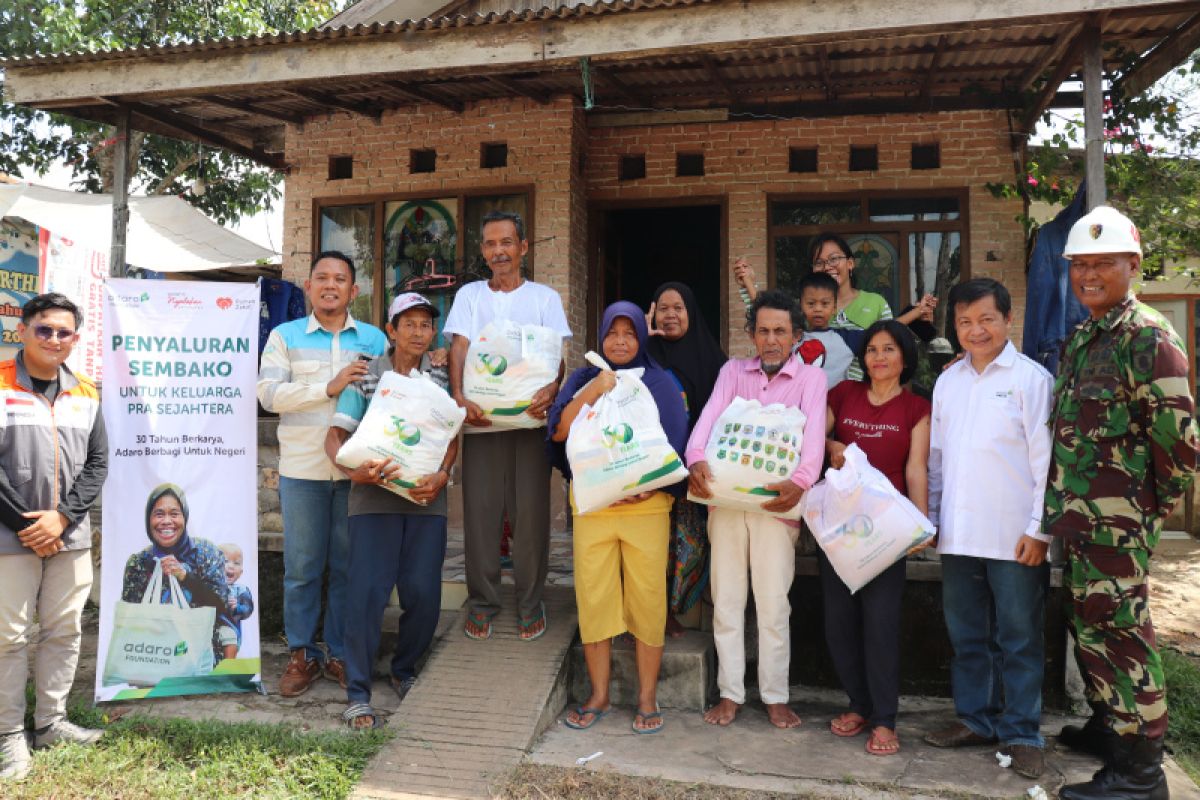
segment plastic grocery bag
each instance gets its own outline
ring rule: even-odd
[[[466,414],[441,387],[423,373],[415,370],[407,376],[389,370],[382,375],[366,412],[357,429],[338,451],[335,462],[352,470],[370,459],[389,458],[399,466],[399,471],[383,487],[411,500],[410,491],[419,479],[438,471],[451,441],[457,436]]]
[[[167,575],[170,598],[166,604],[161,602],[163,575],[160,561],[157,560],[141,602],[118,601],[115,608],[113,630],[106,656],[102,684],[109,686],[123,683],[141,686],[154,686],[164,679],[203,676],[212,673],[215,661],[212,646],[216,609],[210,606],[190,607],[176,578],[172,575]]]
[[[668,441],[660,422],[657,406],[649,390],[641,380],[643,368],[616,371],[616,386],[597,400],[594,406],[585,405],[572,423],[566,444],[566,453],[573,476],[572,489],[576,508],[580,514],[604,508],[621,499],[677,483],[687,478],[688,471]],[[592,364],[605,370],[609,367],[597,353],[590,352],[584,357]]]
[[[870,463],[861,449],[853,444],[845,449],[845,464],[841,469],[828,469],[825,478],[807,491],[800,503],[804,519],[838,575],[853,594],[913,549],[935,536],[934,526],[907,497],[897,491],[888,478]]]
[[[799,451],[807,416],[799,409],[776,403],[764,407],[759,401],[736,397],[714,423],[705,448],[705,458],[712,475],[709,485],[712,497],[701,498],[689,492],[688,498],[695,502],[792,519],[799,519],[799,504],[788,512],[765,512],[761,505],[779,494],[764,487],[790,478],[799,463]]]
[[[526,413],[537,391],[557,379],[562,357],[562,335],[547,327],[495,319],[484,327],[477,338],[470,343],[463,374],[463,390],[466,398],[479,405],[493,425],[486,427],[467,426],[467,433],[477,433],[518,428],[537,428],[545,425],[545,419],[537,419]]]

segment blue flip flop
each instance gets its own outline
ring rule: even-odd
[[[591,721],[585,724],[573,723],[568,716],[564,718],[564,725],[569,728],[576,730],[585,730],[595,725],[598,721],[611,712],[612,708],[605,710],[591,708],[580,705],[575,708],[576,714],[581,717],[589,714],[593,715]]]
[[[642,729],[637,727],[637,722],[639,718],[643,720],[662,719],[663,717],[662,711],[656,708],[656,711],[646,713],[636,710],[635,715],[631,728],[635,734],[643,735],[656,734],[662,731],[665,726],[665,721],[656,727],[647,729]]]

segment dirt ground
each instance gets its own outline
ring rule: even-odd
[[[1155,627],[1160,643],[1170,646],[1191,657],[1200,658],[1200,539],[1164,537],[1151,562],[1151,609]]]

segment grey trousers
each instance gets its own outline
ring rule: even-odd
[[[462,461],[465,549],[465,570],[470,610],[474,613],[490,617],[500,610],[500,545],[506,513],[512,528],[511,552],[519,615],[526,620],[538,613],[548,569],[550,519],[550,468],[545,451],[545,428],[464,435]]]
[[[65,550],[44,559],[29,551],[24,554],[0,555],[0,735],[24,731],[26,702],[26,683],[29,676],[29,648],[36,619],[38,629],[33,670],[36,702],[34,718],[34,728],[43,728],[65,717],[68,694],[73,683],[81,645],[81,616],[92,582],[91,550]]]

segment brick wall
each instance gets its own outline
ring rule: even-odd
[[[1019,201],[993,199],[984,184],[1014,179],[1006,118],[1002,112],[967,112],[775,121],[755,121],[590,129],[587,159],[587,192],[589,200],[636,200],[694,196],[726,196],[728,212],[728,243],[730,260],[742,254],[757,268],[760,286],[766,281],[768,194],[852,192],[858,190],[969,189],[970,275],[995,277],[1005,283],[1014,296],[1014,335],[1019,339],[1025,293],[1023,228],[1014,219],[1023,210]],[[727,308],[732,352],[745,355],[749,347],[740,331],[741,301],[728,270]],[[912,143],[940,143],[941,167],[935,170],[910,170]],[[880,169],[869,172],[848,171],[849,145],[877,145]],[[818,148],[818,172],[804,174],[788,173],[789,147]],[[617,168],[621,154],[645,154],[646,178],[634,181],[617,181]],[[675,177],[676,152],[704,152],[704,177]]]
[[[771,194],[950,188],[969,188],[969,274],[1001,279],[1014,294],[1014,334],[1019,337],[1025,294],[1023,233],[1015,218],[1022,210],[1019,201],[993,199],[984,184],[1012,180],[1013,166],[1005,114],[985,111],[804,120],[758,121],[588,129],[584,113],[570,97],[542,106],[530,100],[499,100],[472,104],[461,116],[429,105],[385,113],[380,122],[339,113],[288,129],[286,155],[293,168],[285,187],[284,277],[302,280],[311,256],[313,198],[357,198],[370,194],[456,192],[470,188],[535,185],[535,276],[562,292],[572,327],[579,335],[571,356],[578,358],[586,326],[587,246],[587,203],[598,200],[641,200],[718,195],[727,197],[729,256],[746,255],[765,277],[767,258],[767,197]],[[917,171],[910,170],[911,143],[940,143],[941,169]],[[817,147],[820,166],[816,174],[788,173],[788,147]],[[877,145],[880,169],[869,172],[848,172],[848,146]],[[622,154],[645,153],[647,177],[630,183],[617,181],[617,162]],[[480,169],[480,143],[506,141],[510,150],[507,168]],[[705,153],[704,177],[675,178],[675,154],[680,151]],[[409,175],[408,148],[436,148],[437,172]],[[354,178],[327,181],[329,155],[354,155]],[[741,302],[727,273],[729,319],[738,320]],[[735,354],[745,352],[744,338],[735,329],[730,336]]]
[[[571,295],[570,281],[585,274],[583,242],[586,218],[582,192],[573,179],[583,141],[582,113],[568,97],[543,106],[529,100],[500,100],[473,104],[461,115],[428,105],[385,112],[380,121],[339,113],[308,121],[303,127],[289,126],[285,154],[292,168],[285,185],[283,277],[297,282],[305,278],[313,247],[313,200],[346,197],[348,202],[361,202],[364,195],[454,193],[472,189],[535,186],[532,232],[535,245],[531,265],[537,280],[551,285],[567,298]],[[507,167],[485,169],[480,167],[480,145],[485,142],[508,143]],[[409,149],[436,149],[436,172],[410,174]],[[328,181],[328,157],[342,155],[354,156],[353,178]],[[585,323],[583,305],[572,303],[567,309],[572,328],[582,330]]]

